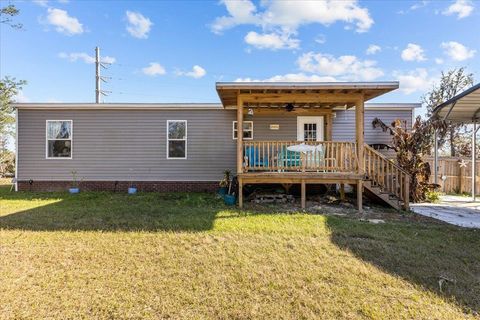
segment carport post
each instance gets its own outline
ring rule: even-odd
[[[475,118],[473,121],[472,146],[472,188],[471,186],[472,192],[472,200],[476,202],[476,144],[477,126],[477,122]]]
[[[437,129],[434,129],[434,182],[437,186],[438,184],[438,133]]]

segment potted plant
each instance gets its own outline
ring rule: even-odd
[[[130,169],[130,177],[131,175],[130,183],[128,189],[128,194],[135,194],[137,193],[137,189],[133,182],[133,176],[132,171],[134,170]]]
[[[225,170],[223,179],[219,182],[219,187],[218,194],[222,196],[223,197],[227,193],[227,189],[229,185],[231,172],[230,170]]]
[[[228,205],[234,205],[236,202],[236,198],[235,193],[233,193],[231,192],[232,186],[232,181],[230,180],[228,184],[228,188],[227,192],[224,196],[224,203]]]
[[[69,189],[69,193],[71,194],[75,194],[80,192],[79,185],[79,183],[77,175],[77,171],[73,170],[71,171],[72,177],[72,184],[70,188]]]

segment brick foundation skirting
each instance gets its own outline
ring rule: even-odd
[[[132,183],[134,184],[139,192],[215,192],[218,188],[218,182],[202,181],[140,181]],[[18,181],[18,191],[67,191],[72,185],[71,181],[43,181],[33,180],[31,184],[30,181]],[[127,181],[83,181],[79,184],[81,191],[113,191],[126,192],[131,183]]]

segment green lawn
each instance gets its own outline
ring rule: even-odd
[[[271,318],[376,319],[459,319],[479,317],[480,305],[480,231],[462,229],[441,224],[410,221],[392,221],[379,225],[361,221],[356,217],[339,217],[323,215],[274,213],[271,209],[262,212],[246,211],[242,212],[228,208],[212,195],[198,194],[144,194],[82,193],[74,196],[64,193],[10,193],[8,187],[0,187],[0,318],[180,318],[267,319]],[[440,292],[439,281],[443,277],[451,280],[444,283]]]

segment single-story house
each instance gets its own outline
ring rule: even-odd
[[[387,158],[386,150],[375,150],[372,146],[389,145],[391,137],[379,130],[372,129],[372,120],[377,116],[385,122],[402,119],[407,127],[411,127],[414,110],[419,104],[392,103],[384,104],[364,102],[398,88],[399,82],[274,83],[260,82],[256,83],[223,82],[215,84],[221,103],[99,103],[17,103],[17,155],[16,190],[39,190],[44,191],[65,190],[71,183],[73,170],[81,181],[82,190],[123,190],[132,182],[142,191],[203,191],[216,189],[225,169],[231,169],[237,175],[239,184],[239,206],[243,201],[242,186],[257,183],[301,184],[302,204],[305,205],[305,190],[308,184],[349,184],[357,186],[358,205],[361,210],[362,189],[366,188],[380,196],[395,207],[408,207],[408,178],[402,170]],[[242,134],[238,135],[238,128],[242,128]]]

